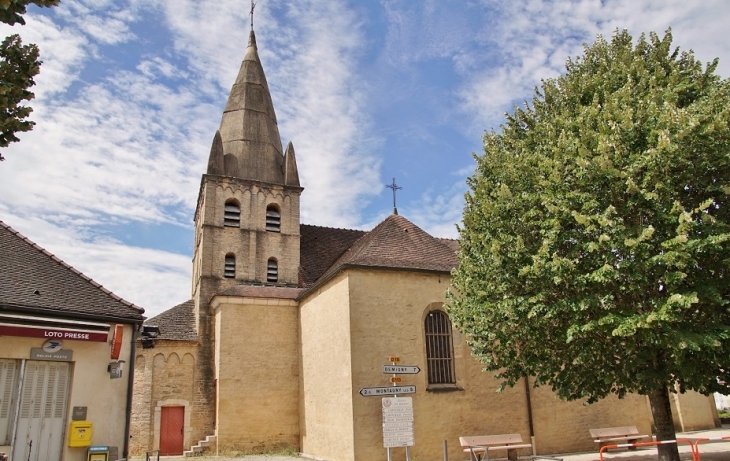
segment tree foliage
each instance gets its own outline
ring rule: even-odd
[[[34,122],[26,120],[32,111],[30,107],[20,105],[24,101],[28,101],[34,98],[34,94],[28,89],[35,84],[34,77],[38,74],[41,63],[38,59],[39,51],[35,44],[23,45],[21,39],[18,35],[12,35],[5,38],[0,47],[0,148],[7,147],[10,143],[19,141],[15,133],[28,131],[33,128]],[[22,16],[26,11],[26,6],[31,3],[41,7],[50,7],[58,4],[60,0],[0,0],[0,21],[7,24],[26,24]],[[4,159],[0,153],[0,161]]]
[[[59,0],[0,0],[0,22],[1,22],[11,25],[18,23],[24,25],[25,23],[23,16],[26,12],[27,4],[34,4],[40,7],[49,7],[58,5]]]
[[[672,49],[671,30],[662,38],[642,35],[634,47],[627,31],[616,32],[609,43],[601,37],[579,57],[567,62],[564,76],[543,81],[530,103],[508,115],[500,131],[484,135],[484,155],[476,156],[477,169],[468,182],[463,224],[460,228],[460,264],[453,277],[448,311],[459,328],[471,338],[472,351],[509,387],[525,376],[535,376],[537,385],[550,385],[560,397],[594,402],[611,394],[648,394],[664,388],[730,394],[730,82],[715,75],[717,59],[704,68],[691,53]]]

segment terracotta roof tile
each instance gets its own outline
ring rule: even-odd
[[[101,319],[139,321],[143,320],[143,309],[122,299],[36,244],[0,220],[0,307],[17,310],[38,309],[65,315],[93,316]]]
[[[300,225],[300,286],[307,287],[313,285],[338,258],[359,239],[366,235],[367,231],[324,227],[309,225]]]
[[[446,272],[450,272],[458,263],[457,256],[451,246],[425,232],[402,216],[396,215],[391,215],[361,238],[338,258],[325,273],[323,277],[328,276],[346,265],[365,266],[385,268],[422,270]]]
[[[145,325],[151,325],[158,326],[160,330],[160,335],[157,339],[180,340],[197,340],[197,335],[195,329],[195,323],[194,302],[192,299],[171,308],[145,321]]]
[[[453,239],[441,238],[437,238],[440,242],[450,248],[455,254],[459,252],[460,246],[458,240]]]

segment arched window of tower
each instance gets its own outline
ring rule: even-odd
[[[225,202],[224,213],[224,227],[240,227],[240,207],[237,201],[233,200],[229,200]]]
[[[280,232],[281,213],[276,205],[269,205],[266,210],[266,230],[274,232]]]
[[[278,261],[274,258],[269,258],[267,265],[267,282],[274,283],[278,281]]]
[[[224,278],[235,278],[235,255],[229,253],[225,256],[224,271]]]

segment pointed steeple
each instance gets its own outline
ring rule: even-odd
[[[283,159],[281,141],[271,96],[257,50],[255,34],[252,29],[249,38],[248,46],[236,80],[231,90],[221,122],[220,129],[225,160],[225,175],[240,178],[260,181],[277,184],[284,184]]]
[[[300,185],[296,160],[293,144],[290,140],[287,146],[284,157],[284,171],[285,179],[284,184],[288,186],[295,186],[299,187]]]
[[[208,162],[207,174],[216,175],[224,175],[224,153],[221,135],[220,136],[220,131],[217,130],[212,144]]]

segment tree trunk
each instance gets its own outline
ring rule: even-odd
[[[654,423],[656,430],[656,437],[657,441],[668,440],[676,440],[676,436],[672,416],[668,389],[664,387],[650,393],[649,397]],[[680,461],[678,447],[676,443],[658,445],[658,461]]]

